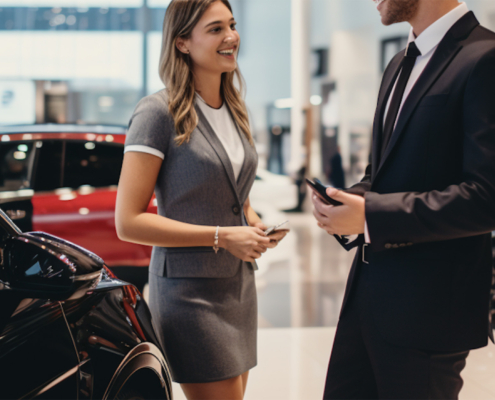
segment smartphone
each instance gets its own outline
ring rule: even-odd
[[[269,227],[265,232],[266,235],[269,235],[274,233],[277,231],[285,230],[289,230],[289,221],[287,220],[277,225]]]
[[[329,205],[338,206],[344,204],[328,196],[326,192],[327,187],[320,182],[317,178],[313,178],[313,181],[309,179],[306,178],[306,181],[309,186],[314,189],[314,191],[323,202]]]

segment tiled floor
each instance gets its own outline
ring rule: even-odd
[[[296,215],[288,214],[291,223],[292,231],[277,249],[265,254],[259,262],[260,269],[257,273],[257,283],[259,299],[259,327],[258,365],[251,373],[245,400],[321,400],[327,366],[349,269],[353,255],[344,251],[333,238],[329,236],[315,225],[311,214]],[[465,385],[461,393],[461,400],[495,400],[495,346],[491,344],[486,348],[474,351],[469,356],[467,366],[463,373]],[[185,399],[179,386],[175,384],[175,400]]]

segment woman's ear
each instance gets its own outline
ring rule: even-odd
[[[179,51],[185,54],[189,54],[190,53],[188,49],[184,39],[182,38],[178,38],[176,41],[176,46]]]

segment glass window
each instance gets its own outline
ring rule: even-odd
[[[0,191],[18,190],[30,187],[32,159],[33,157],[33,143],[11,142],[0,142],[0,172]]]
[[[63,147],[63,141],[59,140],[51,140],[49,141],[40,141],[36,144],[39,149],[39,153],[34,172],[34,187],[35,191],[51,191],[56,189],[62,187],[61,174]]]
[[[64,187],[78,188],[83,185],[89,185],[95,187],[104,187],[118,184],[123,158],[123,145],[106,143],[81,141],[71,141],[66,143],[66,148],[64,178]]]

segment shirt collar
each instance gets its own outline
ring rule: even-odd
[[[411,29],[409,34],[408,43],[414,41],[423,56],[427,55],[431,51],[436,48],[445,35],[456,22],[469,12],[467,5],[463,2],[454,9],[436,21],[431,25],[416,38],[412,28]]]

